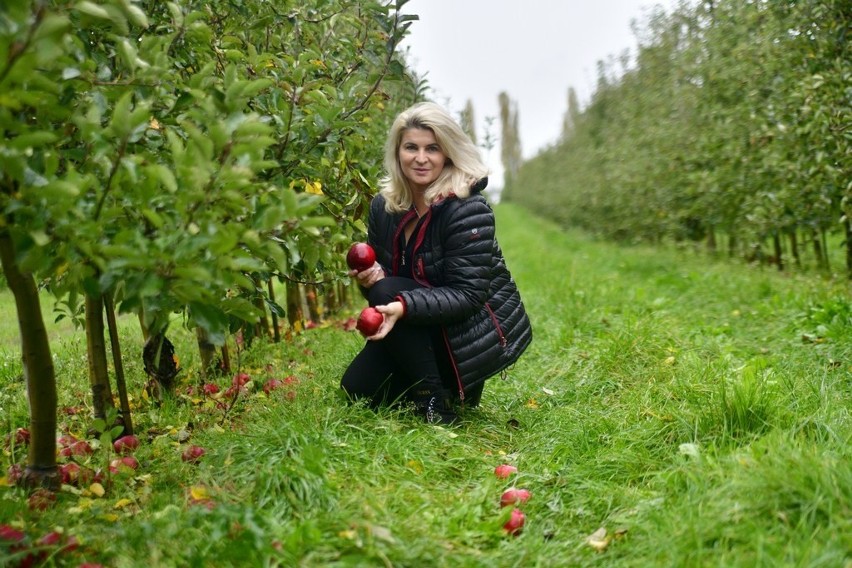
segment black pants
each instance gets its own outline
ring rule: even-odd
[[[440,379],[445,390],[451,393],[458,391],[458,387],[453,388],[455,378],[439,326],[408,325],[403,318],[397,322],[389,334],[382,340],[368,342],[349,365],[341,381],[341,387],[353,399],[369,399],[374,406],[415,398],[416,385]],[[399,292],[421,288],[414,280],[402,277],[385,277],[369,289],[368,300],[370,306],[383,305],[392,302]]]

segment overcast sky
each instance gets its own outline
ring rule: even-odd
[[[674,4],[671,0],[410,0],[403,10],[421,18],[413,23],[402,47],[409,47],[409,63],[429,81],[433,100],[446,105],[457,117],[468,99],[472,100],[480,143],[484,137],[485,117],[494,117],[492,133],[498,140],[500,132],[498,94],[504,90],[517,103],[522,150],[525,160],[557,140],[567,105],[567,89],[573,86],[583,106],[593,92],[597,77],[597,62],[618,56],[628,49],[633,55],[638,41],[630,24],[635,21],[642,27],[654,5],[669,11]],[[498,147],[484,153],[496,177],[502,178]],[[502,179],[492,179],[492,185],[502,185]]]

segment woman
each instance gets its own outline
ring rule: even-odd
[[[383,314],[385,321],[347,368],[340,385],[352,399],[368,398],[374,405],[411,399],[427,422],[453,423],[457,418],[451,399],[478,405],[484,381],[514,363],[532,340],[532,331],[519,294],[496,240],[494,214],[481,193],[487,183],[487,170],[475,145],[444,108],[426,101],[404,111],[394,120],[386,145],[384,163],[387,173],[380,192],[371,203],[367,237],[378,258],[371,268],[352,272],[370,304]]]

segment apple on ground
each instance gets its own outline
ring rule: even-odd
[[[360,272],[369,268],[375,263],[376,259],[375,251],[369,244],[360,242],[352,245],[349,250],[346,257],[347,265],[352,269]]]
[[[79,456],[85,456],[90,455],[94,452],[91,446],[86,440],[78,440],[65,447],[60,450],[60,455],[64,457]]]
[[[28,499],[28,506],[31,511],[44,511],[49,508],[55,503],[57,498],[56,493],[45,488],[39,488],[31,493]]]
[[[7,524],[2,524],[0,527],[0,541],[11,542],[19,542],[25,539],[26,536],[25,533]]]
[[[197,463],[206,452],[206,451],[203,447],[192,445],[185,449],[182,453],[181,457],[182,461],[190,463]]]
[[[498,478],[503,479],[507,478],[518,471],[517,467],[511,465],[505,464],[500,464],[495,469],[495,474]]]
[[[359,332],[366,337],[369,337],[377,333],[384,320],[384,315],[373,307],[366,307],[361,313],[358,319],[356,326]]]
[[[7,480],[10,485],[16,485],[18,480],[20,480],[24,473],[24,467],[22,464],[17,463],[10,465],[7,471]]]
[[[137,449],[140,443],[138,438],[134,435],[127,435],[120,437],[114,441],[113,446],[115,451],[120,454],[125,453],[131,453]]]
[[[523,504],[527,502],[531,496],[530,490],[522,489],[510,488],[503,493],[501,497],[501,507],[506,507],[506,506]]]
[[[510,517],[503,526],[507,533],[511,535],[518,535],[521,531],[525,523],[525,516],[523,512],[516,508],[511,511]]]
[[[203,393],[206,395],[213,395],[219,393],[220,389],[218,385],[214,383],[205,383],[202,388]]]
[[[39,539],[38,543],[40,546],[51,547],[58,547],[62,553],[72,552],[78,548],[79,543],[76,537],[72,535],[67,537],[64,534],[57,531],[51,531]]]
[[[122,457],[114,459],[110,462],[109,469],[112,474],[121,472],[123,470],[136,470],[139,466],[138,460],[132,456],[122,456]]]

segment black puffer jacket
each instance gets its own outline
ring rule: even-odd
[[[411,238],[415,239],[412,266],[413,277],[425,288],[400,293],[400,298],[405,306],[405,321],[412,324],[439,325],[449,349],[458,385],[460,399],[464,400],[464,391],[501,372],[516,361],[532,341],[532,330],[516,285],[509,272],[495,236],[495,219],[492,209],[480,193],[488,181],[482,180],[474,186],[469,198],[448,197],[432,204],[418,230]],[[389,275],[397,274],[401,257],[400,234],[404,227],[416,214],[414,210],[392,215],[385,212],[385,199],[379,194],[371,203],[367,238],[376,252],[378,261]]]

